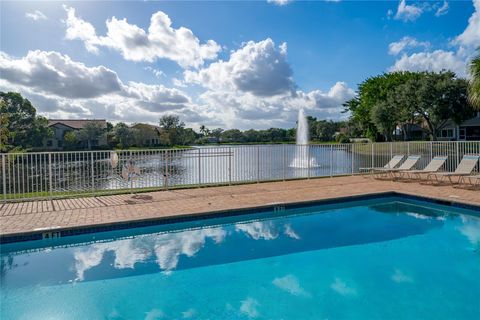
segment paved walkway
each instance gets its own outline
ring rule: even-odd
[[[360,176],[341,177],[229,186],[152,192],[135,195],[121,195],[55,200],[0,204],[0,235],[15,234],[54,228],[64,228],[104,224],[181,215],[185,215],[268,205],[274,203],[289,203],[392,191],[446,200],[480,205],[480,191],[459,189],[448,186],[435,186],[387,181],[379,181]]]

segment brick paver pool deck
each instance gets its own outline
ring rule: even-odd
[[[291,203],[379,193],[393,191],[406,194],[476,205],[480,205],[480,191],[456,188],[449,186],[435,186],[412,183],[374,180],[363,176],[340,177],[228,186],[191,189],[181,189],[135,194],[130,194],[55,200],[35,201],[15,203],[0,203],[0,235],[23,234],[40,230],[81,227],[110,224],[121,222],[197,214],[270,205],[276,203]]]

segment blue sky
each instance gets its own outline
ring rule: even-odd
[[[480,42],[480,1],[438,1],[418,2],[402,1],[304,1],[186,2],[151,1],[127,2],[94,1],[84,2],[1,2],[1,21],[0,90],[16,90],[29,98],[43,115],[50,117],[73,118],[106,118],[112,121],[156,123],[162,114],[178,114],[187,124],[197,127],[202,124],[212,127],[267,128],[271,126],[293,127],[298,108],[304,108],[307,114],[326,119],[343,119],[341,103],[353,96],[357,84],[366,78],[384,72],[398,70],[453,70],[460,76],[466,76],[466,63]]]

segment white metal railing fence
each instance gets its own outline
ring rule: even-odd
[[[187,149],[160,150],[104,151],[91,151],[16,153],[1,154],[0,173],[1,177],[0,196],[4,201],[40,198],[48,198],[87,194],[99,194],[128,191],[132,189],[164,189],[184,187],[282,180],[356,174],[360,173],[359,168],[385,165],[393,155],[402,154],[406,156],[415,154],[422,155],[417,168],[423,168],[434,156],[441,155],[449,156],[444,168],[445,171],[454,171],[464,154],[480,154],[480,140],[466,142],[406,142],[351,144],[319,144],[299,146],[295,145],[254,145],[206,147]],[[132,180],[125,180],[125,168],[129,163],[138,168]],[[113,166],[112,158],[118,158],[118,166]],[[480,166],[475,170],[480,173]]]

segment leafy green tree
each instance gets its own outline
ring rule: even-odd
[[[423,72],[417,73],[418,76],[409,80],[398,88],[398,93],[395,98],[396,102],[405,110],[409,112],[421,122],[426,124],[425,129],[433,140],[437,140],[438,132],[451,120],[458,124],[470,118],[474,115],[474,111],[467,101],[467,90],[468,84],[465,79],[456,78],[455,73],[448,71],[438,73],[430,72]]]
[[[208,128],[207,129],[205,125],[201,125],[199,129],[200,129],[200,133],[204,136],[209,136],[210,134],[210,130]]]
[[[218,140],[220,140],[221,137],[224,130],[221,128],[216,128],[211,131],[210,135],[214,137]]]
[[[286,130],[286,141],[295,141],[296,135],[296,130],[295,128],[291,128]]]
[[[41,147],[46,139],[52,136],[53,132],[48,126],[48,120],[43,117],[37,115],[35,107],[19,93],[13,92],[0,92],[0,101],[4,101],[1,109],[2,117],[2,121],[6,124],[6,128],[3,129],[4,134],[8,136],[8,144],[14,147],[18,147],[26,149],[34,147]]]
[[[350,119],[346,122],[345,123],[345,129],[347,137],[352,138],[356,138],[361,137],[363,136],[363,132],[362,129],[359,124],[351,119]]]
[[[397,124],[405,128],[407,124],[418,123],[424,126],[427,133],[435,140],[439,131],[445,126],[448,120],[452,120],[457,124],[473,116],[473,110],[467,102],[467,80],[457,78],[453,72],[394,72],[370,78],[360,84],[357,96],[345,104],[345,109],[351,112],[351,121],[359,125],[364,136],[378,140],[383,135],[387,141],[391,139],[391,133]]]
[[[130,128],[133,138],[133,144],[137,147],[147,147],[150,145],[148,129],[143,128],[139,127],[134,127],[136,128]]]
[[[285,129],[277,128],[268,128],[270,129],[266,130],[267,134],[267,139],[271,142],[281,142],[286,140],[286,137],[287,133]]]
[[[185,127],[185,124],[184,123],[180,121],[179,116],[175,115],[165,115],[161,117],[159,122],[160,126],[161,127],[168,130],[169,129],[181,128]]]
[[[44,144],[46,139],[52,137],[53,135],[53,131],[48,126],[48,119],[44,117],[40,116],[37,116],[34,123],[31,128],[30,133],[29,141],[30,141],[32,147],[42,147]]]
[[[316,133],[316,129],[317,119],[316,117],[308,116],[306,117],[307,121],[309,130],[309,134],[310,140],[318,140],[318,137]],[[298,123],[297,124],[298,126]]]
[[[198,137],[198,134],[191,128],[186,128],[181,130],[181,144],[184,145],[190,145],[194,143]]]
[[[371,115],[370,116],[371,120],[375,125],[377,129],[382,133],[386,141],[392,141],[392,136],[398,122],[398,117],[393,109],[391,104],[387,102],[380,102],[373,106],[373,107],[370,111]]]
[[[106,130],[104,131],[108,132],[111,132],[114,128],[113,124],[111,122],[107,122],[106,125]]]
[[[138,123],[134,125],[129,129],[132,131],[133,137],[134,142],[137,147],[142,147],[151,146],[159,143],[154,141],[159,139],[158,131],[152,126],[148,124]]]
[[[78,142],[77,135],[74,131],[70,131],[66,132],[63,138],[64,144],[66,149],[70,149],[68,150],[74,149],[78,146]]]
[[[94,140],[100,140],[105,133],[105,131],[103,127],[96,123],[87,123],[83,128],[78,131],[77,130],[76,136],[79,141],[87,143],[87,147],[90,151],[91,150],[93,143]]]
[[[357,96],[343,104],[346,112],[350,112],[351,118],[361,129],[362,135],[373,140],[380,140],[381,136],[380,131],[371,118],[372,114],[372,110],[378,103],[383,103],[388,99],[388,95],[395,91],[397,87],[404,84],[410,79],[418,77],[418,73],[412,72],[395,72],[391,73],[387,73],[377,76],[369,78],[361,83],[359,86]]]
[[[349,143],[350,141],[349,137],[345,134],[344,133],[340,133],[335,136],[335,141],[339,143]]]
[[[259,131],[253,130],[255,129],[251,129],[243,132],[244,138],[246,142],[259,142],[260,140],[260,136],[258,132]]]
[[[23,98],[20,93],[10,92],[0,92],[0,101],[3,102],[0,111],[2,114],[2,120],[6,126],[3,130],[4,134],[8,134],[8,144],[12,145],[12,147],[19,147],[27,149],[34,147],[41,147],[46,139],[52,136],[53,134],[52,130],[48,127],[48,121],[43,117],[37,116],[35,109],[28,99]]]
[[[330,121],[320,120],[321,121],[317,121],[314,125],[315,135],[315,139],[317,140],[326,142],[327,141],[333,141],[335,133],[339,130],[342,123]]]
[[[6,105],[5,101],[1,100],[0,101],[0,152],[6,152],[9,148],[8,144],[10,136],[9,127],[9,114],[5,111],[6,109]]]
[[[227,143],[236,142],[242,142],[244,138],[244,137],[241,131],[237,129],[232,129],[224,131],[221,135],[221,138],[222,142],[229,142]]]
[[[115,125],[115,126],[113,130],[114,132],[115,140],[120,148],[128,148],[133,143],[134,135],[133,137],[133,132],[125,123],[121,122],[120,122]]]
[[[480,110],[480,46],[477,50],[477,54],[470,63],[469,69],[471,78],[469,84],[468,92],[469,96],[469,100],[471,104],[476,110]]]
[[[177,115],[165,115],[160,118],[159,124],[161,128],[160,139],[162,144],[165,145],[170,146],[182,144],[182,136],[185,125],[180,119]]]

